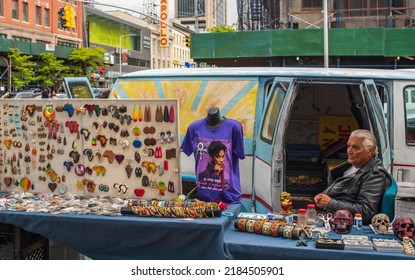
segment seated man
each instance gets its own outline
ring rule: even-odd
[[[350,174],[350,167],[347,173],[348,175],[343,174],[343,177],[338,178],[322,193],[316,195],[314,199],[317,206],[333,213],[338,210],[343,209],[349,210],[353,215],[357,213],[362,214],[364,224],[370,224],[373,216],[380,212],[382,200],[385,191],[391,183],[390,178],[387,172],[383,167],[381,162],[377,156],[377,144],[374,135],[368,130],[359,129],[352,132],[347,143],[348,167],[353,166],[354,170]]]

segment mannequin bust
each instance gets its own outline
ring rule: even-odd
[[[222,124],[224,119],[223,118],[218,107],[213,107],[209,109],[208,112],[206,119],[208,125],[211,129],[215,129],[219,128],[221,124]]]

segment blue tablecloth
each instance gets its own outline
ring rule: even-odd
[[[405,255],[404,253],[380,252],[373,250],[369,251],[346,249],[342,250],[330,249],[324,249],[316,248],[314,240],[307,242],[307,247],[301,246],[296,246],[297,240],[286,239],[279,237],[266,236],[253,233],[242,232],[233,228],[233,224],[225,230],[225,250],[231,259],[247,259],[260,260],[264,259],[297,260],[309,260],[313,259],[318,260],[366,260],[389,259],[410,259],[415,260],[414,256]],[[370,227],[366,227],[361,230],[354,229],[348,234],[359,235],[366,235],[371,239],[372,237],[379,238],[387,238],[391,239],[396,238],[392,235],[383,236],[385,235],[374,234]],[[341,235],[331,232],[328,238],[341,238]],[[302,237],[301,241],[307,240]]]
[[[240,210],[240,205],[228,205],[227,213],[233,213],[233,217],[224,216],[216,218],[207,218],[190,220],[186,219],[164,218],[151,218],[131,216],[107,216],[64,214],[55,215],[47,213],[35,213],[0,211],[0,222],[17,226],[31,232],[38,234],[72,248],[80,253],[93,259],[107,259],[111,260],[122,259],[223,259],[228,258],[224,250],[224,231]]]

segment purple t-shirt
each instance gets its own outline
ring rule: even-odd
[[[211,129],[208,125],[205,119],[198,120],[190,124],[181,146],[181,150],[188,156],[194,154],[196,164],[195,169],[197,189],[196,197],[201,200],[208,201],[219,200],[228,204],[240,203],[242,194],[239,171],[239,159],[245,159],[242,125],[237,121],[232,119],[225,118],[220,127],[216,129]]]

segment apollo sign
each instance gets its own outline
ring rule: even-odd
[[[169,47],[169,37],[168,18],[168,1],[166,0],[161,0],[160,3],[160,47],[163,48]]]

